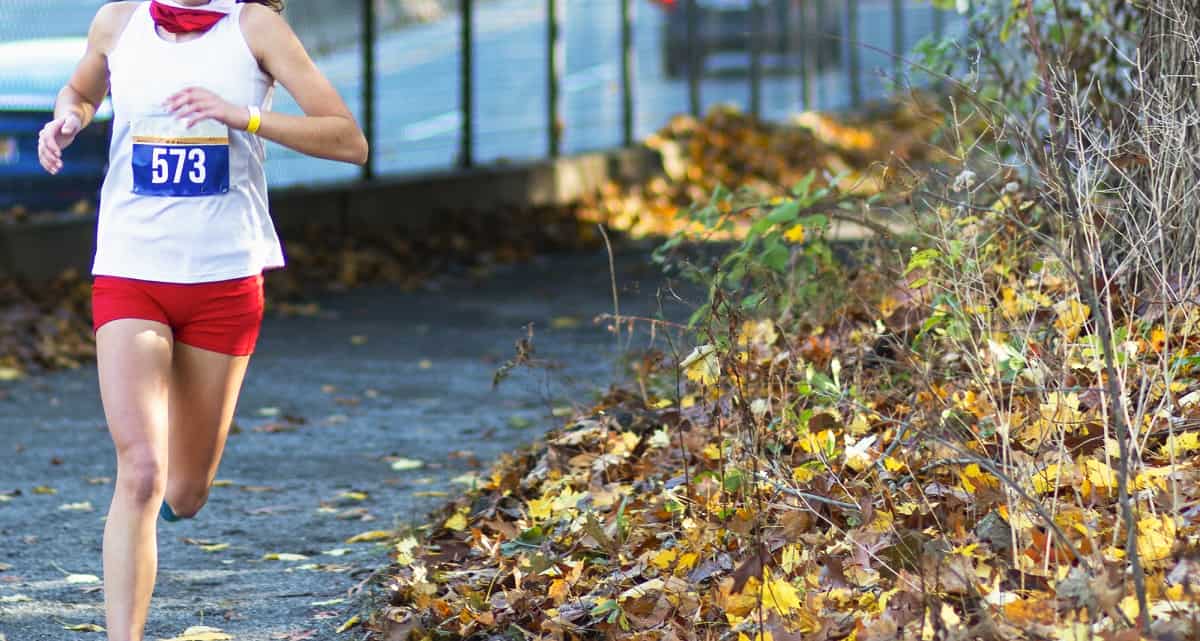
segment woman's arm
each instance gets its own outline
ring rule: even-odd
[[[102,6],[97,13],[89,30],[86,50],[67,85],[60,90],[55,104],[54,119],[45,125],[39,134],[38,154],[40,163],[48,173],[57,174],[62,168],[62,151],[72,143],[80,131],[91,123],[95,113],[108,91],[108,79],[107,54],[116,35],[121,31],[128,20],[134,3],[113,3]]]
[[[283,18],[272,10],[257,4],[246,4],[243,8],[242,29],[262,69],[282,84],[305,113],[303,117],[264,111],[257,135],[308,155],[357,164],[365,163],[369,152],[367,141],[349,109],[333,87],[312,61],[298,38]],[[246,105],[233,105],[204,89],[193,87],[177,93],[168,100],[167,106],[179,118],[188,120],[189,126],[207,118],[215,119],[234,129],[246,130],[251,115]]]

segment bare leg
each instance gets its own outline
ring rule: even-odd
[[[157,573],[156,517],[166,486],[168,454],[168,399],[173,340],[170,328],[158,322],[134,319],[123,319],[107,323],[97,332],[97,355],[101,394],[107,420],[116,451],[118,467],[115,491],[106,521],[103,546],[104,591],[109,641],[141,641]]]
[[[204,505],[219,465],[249,359],[248,356],[237,357],[200,349],[176,342],[170,388],[169,423],[169,459],[166,501],[176,514],[182,517],[194,516]]]

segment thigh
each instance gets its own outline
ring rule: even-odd
[[[174,479],[211,483],[217,471],[250,356],[236,356],[202,349],[176,341],[170,383],[169,422],[169,476]]]
[[[149,453],[166,464],[168,417],[168,398],[170,385],[173,337],[168,325],[154,321],[127,318],[106,322],[97,332],[97,362],[102,400],[107,421],[119,459],[135,450],[151,449]],[[136,454],[144,456],[148,452],[142,451]]]

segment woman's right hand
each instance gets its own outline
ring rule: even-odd
[[[62,167],[62,151],[72,144],[82,127],[80,119],[77,114],[71,113],[63,117],[58,118],[46,124],[39,133],[38,154],[40,163],[47,172],[53,175],[58,173]]]

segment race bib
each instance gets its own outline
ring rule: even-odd
[[[212,120],[203,121],[188,129],[185,122],[170,116],[152,116],[135,121],[132,125],[133,152],[132,157],[133,192],[140,195],[174,197],[193,197],[223,194],[229,191],[229,134],[226,126]]]

